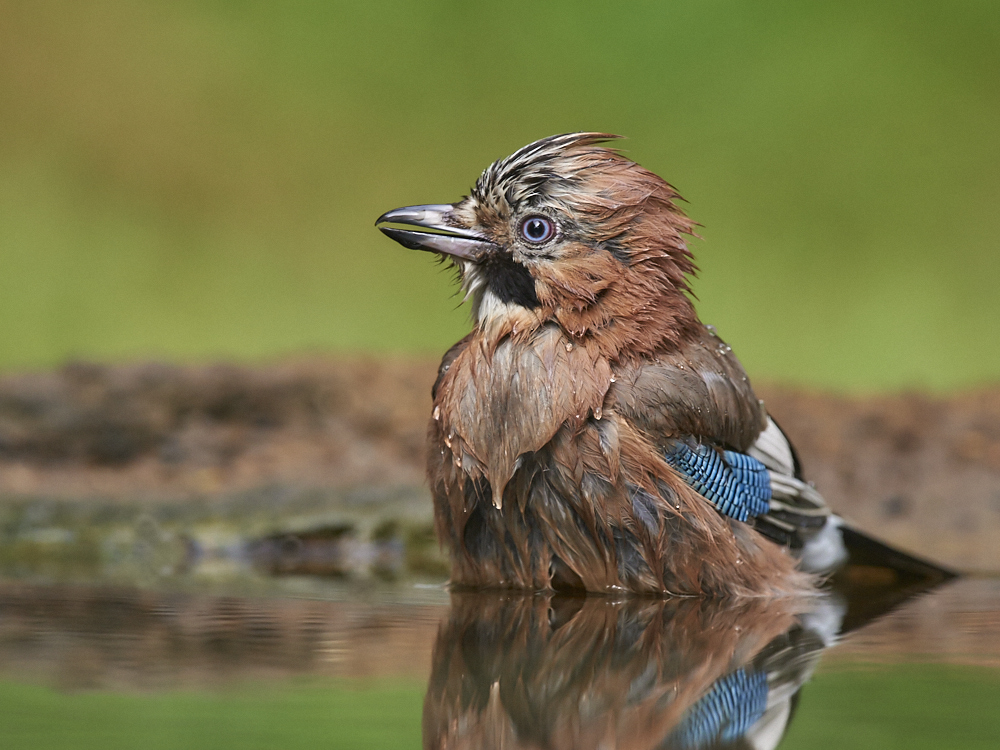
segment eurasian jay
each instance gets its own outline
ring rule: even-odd
[[[434,252],[454,265],[472,309],[473,330],[445,354],[433,392],[428,472],[439,539],[450,549],[453,585],[725,597],[800,591],[847,559],[841,521],[805,479],[792,445],[755,394],[741,364],[713,327],[701,323],[690,298],[689,279],[696,269],[685,237],[695,225],[677,206],[679,195],[669,183],[601,143],[617,137],[599,133],[575,133],[544,138],[487,167],[468,196],[454,204],[410,206],[387,212],[376,221],[382,232],[406,247]]]

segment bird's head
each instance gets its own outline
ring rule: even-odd
[[[386,212],[375,223],[385,234],[406,247],[432,251],[454,263],[473,308],[473,319],[489,340],[498,341],[506,335],[527,335],[546,323],[557,323],[571,339],[592,340],[610,356],[648,353],[681,343],[698,322],[688,296],[688,276],[696,270],[683,237],[695,226],[675,204],[679,196],[667,182],[612,149],[598,145],[619,136],[597,133],[574,133],[543,138],[486,168],[467,197],[453,204],[411,206]]]

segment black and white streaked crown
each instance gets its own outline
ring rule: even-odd
[[[480,203],[505,201],[509,205],[531,205],[552,196],[554,192],[568,191],[576,187],[583,167],[577,158],[581,150],[623,137],[614,134],[591,132],[577,132],[546,137],[525,146],[511,155],[492,163],[480,176],[471,192],[471,198]],[[610,156],[615,152],[611,149],[602,149]]]

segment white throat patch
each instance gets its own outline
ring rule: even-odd
[[[479,266],[471,262],[462,262],[462,286],[464,293],[464,301],[471,301],[471,310],[474,323],[489,326],[502,320],[513,314],[519,315],[531,312],[528,309],[514,302],[504,302],[489,288]]]

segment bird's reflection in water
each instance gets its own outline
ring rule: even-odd
[[[450,619],[442,627],[435,646],[432,675],[424,707],[424,747],[429,748],[699,748],[728,747],[773,748],[779,743],[792,716],[799,690],[840,628],[845,607],[834,593],[802,600],[745,600],[735,604],[690,599],[676,600],[573,598],[502,594],[454,594]]]

